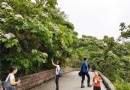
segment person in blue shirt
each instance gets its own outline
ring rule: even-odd
[[[82,62],[81,69],[82,75],[81,88],[82,88],[86,87],[84,85],[85,75],[86,75],[88,79],[87,80],[87,86],[90,87],[91,87],[90,82],[90,76],[88,72],[88,67],[87,58],[84,58],[84,61]]]

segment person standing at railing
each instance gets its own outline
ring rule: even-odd
[[[16,90],[16,86],[21,84],[19,83],[22,81],[18,80],[16,83],[15,76],[14,76],[17,72],[17,68],[12,66],[10,69],[10,73],[9,74],[4,82],[4,90]]]
[[[94,72],[93,83],[93,90],[101,90],[101,86],[100,83],[102,80],[98,73],[98,71],[96,71]]]

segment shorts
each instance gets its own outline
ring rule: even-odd
[[[101,87],[95,87],[94,85],[93,90],[101,90]]]

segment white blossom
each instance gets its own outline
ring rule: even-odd
[[[54,26],[55,31],[60,31],[58,26]]]
[[[8,39],[15,38],[15,35],[12,33],[7,33],[9,34],[4,34],[4,38],[5,37]]]
[[[8,9],[13,10],[11,6],[9,6],[4,9]]]
[[[52,22],[49,22],[49,25],[53,27],[56,32],[59,32],[60,30],[58,26],[53,24]]]
[[[36,3],[36,0],[31,0],[32,3]]]
[[[36,49],[32,49],[31,53],[32,52],[33,53],[37,53],[37,50]]]
[[[13,10],[11,6],[9,6],[7,2],[2,2],[2,8],[7,9]]]
[[[2,2],[2,5],[8,5],[7,2]]]
[[[16,14],[15,17],[20,18],[22,18],[23,20],[23,18],[21,14]]]
[[[48,54],[46,53],[41,53],[46,57],[48,57]]]
[[[1,23],[2,22],[6,22],[4,18],[0,18]]]
[[[48,17],[48,14],[46,13],[42,13],[42,16],[47,17]]]

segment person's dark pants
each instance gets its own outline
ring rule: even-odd
[[[101,90],[101,88],[99,87],[95,87],[94,85],[93,90]]]
[[[85,79],[85,75],[86,75],[88,79],[87,80],[88,87],[90,84],[90,76],[88,72],[82,72],[82,79],[81,83],[83,84]]]
[[[55,84],[56,82],[56,90],[59,90],[59,77],[60,76],[56,75]]]

